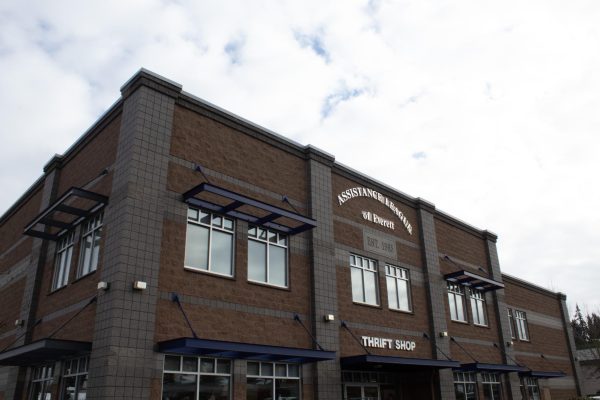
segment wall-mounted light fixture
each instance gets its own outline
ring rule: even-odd
[[[439,334],[440,337],[448,337],[448,332],[446,331],[441,331]]]
[[[15,320],[15,326],[18,327],[22,327],[24,324],[24,320],[20,319],[16,319],[18,320]]]
[[[335,320],[335,318],[334,314],[328,314],[324,315],[324,321],[327,322],[331,322]]]
[[[138,290],[146,290],[147,288],[147,283],[143,281],[135,281],[133,284],[133,289]]]
[[[97,289],[105,291],[109,289],[109,283],[104,281],[99,281],[97,285]]]

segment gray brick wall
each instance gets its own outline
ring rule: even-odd
[[[418,204],[418,216],[420,227],[423,256],[425,267],[426,283],[426,287],[430,308],[430,326],[431,330],[429,334],[432,345],[432,353],[436,359],[446,360],[446,358],[443,353],[449,354],[449,338],[440,338],[439,333],[447,330],[447,318],[445,309],[446,283],[441,273],[440,269],[434,218],[435,205],[419,199]],[[446,400],[455,399],[452,370],[445,369],[439,371],[439,393],[440,399]]]
[[[104,262],[100,279],[110,283],[110,290],[102,293],[98,300],[88,386],[88,399],[149,399],[153,378],[159,378],[162,370],[162,356],[154,351],[155,310],[158,297],[158,284],[163,212],[168,203],[166,184],[174,103],[177,87],[170,85],[141,72],[121,90],[125,98],[110,204],[105,211],[104,234],[106,238],[104,251]],[[147,282],[148,288],[143,291],[133,291],[132,286],[135,279]],[[158,90],[156,85],[166,85]]]
[[[330,165],[323,163],[321,157],[314,155],[315,149],[308,148],[309,153],[308,168],[310,183],[310,216],[318,221],[318,227],[311,231],[312,238],[311,245],[312,255],[313,327],[315,336],[317,340],[325,350],[335,351],[339,354],[340,347],[339,340],[339,321],[324,322],[323,316],[327,314],[333,314],[337,316],[337,290],[335,260],[335,253],[332,212],[332,182]],[[314,381],[317,386],[316,395],[318,400],[338,400],[342,398],[341,387],[341,373],[339,359],[315,363]]]

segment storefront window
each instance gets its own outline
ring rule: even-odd
[[[249,240],[248,243],[248,280],[258,282],[284,287],[288,287],[287,256],[288,240],[287,235],[271,230],[258,227],[250,227],[248,231]]]
[[[488,373],[482,373],[482,377],[484,396],[484,400],[502,400],[501,393],[501,387],[500,380],[498,374]]]
[[[188,268],[201,270],[228,276],[233,276],[233,242],[234,220],[197,209],[188,208],[188,221],[186,237],[185,266]]]
[[[476,383],[475,374],[471,373],[455,372],[454,377],[455,392],[456,400],[477,400],[477,387]]]
[[[66,400],[85,400],[86,398],[87,391],[88,369],[89,357],[82,357],[75,359],[69,360],[64,363],[61,395],[61,399]]]
[[[247,400],[269,400],[273,399],[300,400],[300,369],[298,364],[273,363],[257,362],[248,362],[247,367]]]
[[[354,302],[364,303],[374,305],[378,305],[377,270],[377,265],[375,260],[369,259],[355,255],[350,255],[351,278],[352,286],[352,297]]]
[[[485,297],[484,293],[482,291],[475,289],[470,289],[470,298],[472,315],[474,324],[483,326],[487,326],[486,314]]]
[[[164,365],[162,399],[165,400],[186,400],[190,399],[207,400],[230,400],[231,372],[231,364],[230,360],[208,358],[173,356],[175,355],[165,355]]]
[[[390,308],[405,311],[411,311],[410,292],[410,283],[408,270],[403,268],[397,267],[390,265],[386,265],[386,281],[388,293],[388,302]]]
[[[529,400],[540,400],[540,393],[538,384],[538,380],[536,378],[525,377],[523,380],[524,388],[527,393],[528,397]]]
[[[51,387],[53,383],[54,368],[51,364],[47,366],[34,367],[33,371],[29,399],[32,400],[52,400]]]
[[[447,284],[449,305],[451,320],[456,321],[465,322],[467,321],[465,309],[464,294],[464,288],[460,285],[449,282]]]

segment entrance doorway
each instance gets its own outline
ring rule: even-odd
[[[379,385],[367,384],[345,384],[345,400],[380,400]]]

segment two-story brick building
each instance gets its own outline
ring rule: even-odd
[[[501,273],[494,234],[473,227],[436,209],[432,203],[407,195],[336,162],[333,156],[311,146],[302,146],[182,91],[182,86],[142,69],[121,88],[122,97],[67,151],[50,159],[42,176],[0,219],[0,398],[31,399],[253,399],[385,400],[402,399],[568,399],[578,395],[579,383],[564,297]]]

